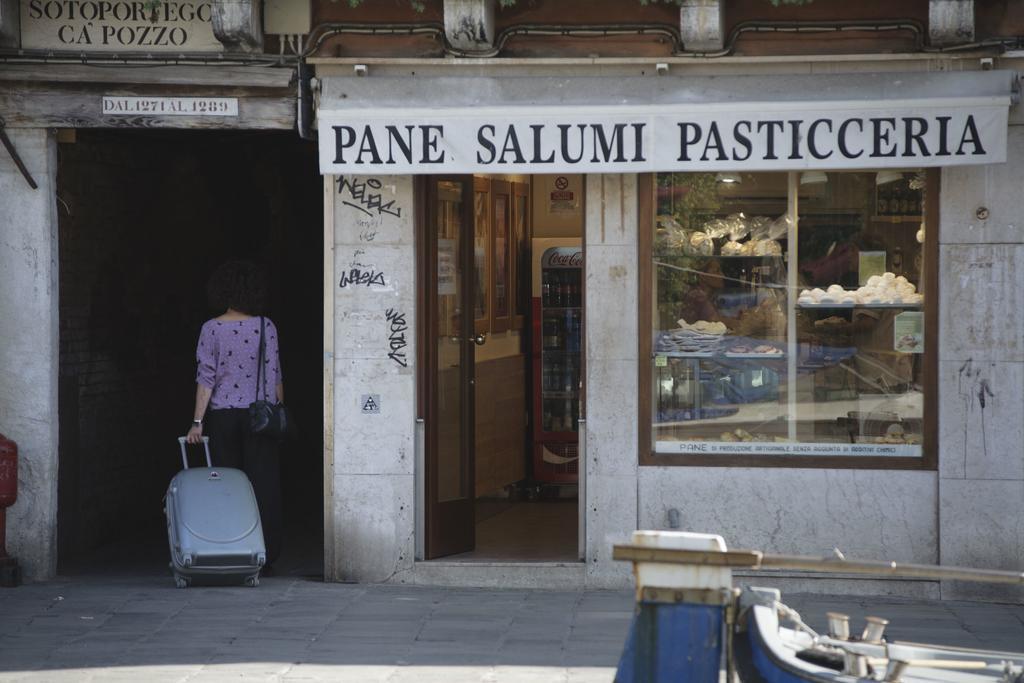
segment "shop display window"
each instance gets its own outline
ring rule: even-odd
[[[926,213],[933,179],[923,171],[908,169],[871,172],[737,173],[669,173],[654,175],[644,258],[649,261],[650,320],[641,319],[649,335],[650,367],[642,372],[643,392],[649,397],[650,441],[642,450],[645,463],[735,464],[737,456],[752,464],[805,464],[826,457],[831,466],[929,467],[933,414],[934,340],[926,332],[934,266]]]

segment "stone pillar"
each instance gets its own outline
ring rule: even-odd
[[[585,268],[586,284],[586,328],[587,508],[586,512],[587,556],[587,585],[594,587],[624,587],[630,584],[631,565],[611,559],[613,543],[628,542],[637,526],[638,422],[638,281],[637,222],[638,200],[636,175],[591,174],[586,177]]]
[[[0,148],[0,275],[4,279],[0,287],[0,432],[19,444],[19,498],[7,515],[8,550],[18,558],[27,580],[51,579],[56,573],[56,537],[58,438],[57,405],[58,349],[58,222],[56,210],[56,141],[52,133],[42,129],[7,129],[10,138],[39,187],[32,191],[5,149]]]
[[[1024,125],[1009,126],[1006,164],[945,169],[942,175],[940,219],[939,451],[940,557],[943,564],[1020,571],[1024,564],[1024,395],[1024,230],[1020,210],[1020,179],[1024,173]],[[1000,600],[1024,600],[1024,589],[944,581],[943,598],[990,598]]]
[[[415,357],[416,271],[412,176],[340,176],[334,178],[335,293],[333,494],[334,566],[327,569],[329,578],[367,582],[393,581],[413,565],[415,546],[415,435],[416,397]]]

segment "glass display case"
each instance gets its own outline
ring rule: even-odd
[[[876,173],[826,173],[661,174],[657,175],[652,262],[651,442],[654,453],[780,455],[921,456],[923,439],[924,267],[924,174],[912,171]]]

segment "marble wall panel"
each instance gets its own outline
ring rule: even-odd
[[[410,367],[413,359],[415,298],[416,294],[414,248],[409,246],[369,245],[356,247],[337,246],[335,259],[335,353],[340,357],[365,358],[369,359],[386,358],[393,352]],[[399,340],[404,339],[408,346],[391,345],[392,336]],[[400,323],[403,318],[407,329],[403,331]]]
[[[759,468],[642,467],[639,474],[639,520],[642,528],[669,529],[668,510],[674,508],[680,511],[681,530],[721,534],[730,547],[758,549],[767,552],[824,556],[837,547],[848,557],[934,564],[937,560],[937,475],[933,472]]]
[[[335,215],[335,235],[337,245],[414,245],[413,176],[335,176],[333,180]]]
[[[1024,245],[995,244],[991,245],[943,245],[940,249],[940,360],[1009,361],[1024,361]]]
[[[589,175],[586,179],[586,295],[587,479],[586,533],[587,537],[587,585],[597,587],[628,586],[631,573],[630,565],[611,560],[611,548],[614,543],[626,541],[636,527],[637,417],[638,406],[637,373],[637,179],[635,175]]]
[[[588,360],[586,414],[587,418],[586,467],[587,474],[614,475],[635,475],[638,467],[638,382],[636,361],[626,360]]]
[[[337,359],[335,363],[335,435],[334,464],[336,473],[371,474],[410,474],[414,471],[415,455],[415,379],[411,374],[397,374],[388,360]],[[373,397],[379,412],[370,412],[365,404],[367,395]]]
[[[1007,149],[1007,162],[999,164],[951,167],[943,170],[940,197],[940,242],[944,244],[1024,243],[1024,217],[1020,209],[1020,180],[1024,173],[1024,126],[1010,126],[1008,130]],[[988,210],[988,218],[980,219],[976,212],[982,207]]]
[[[943,478],[992,479],[1024,480],[1024,364],[1011,362],[975,361],[940,361],[939,429],[940,471]]]
[[[961,479],[941,479],[939,499],[942,528],[940,550],[943,565],[948,565],[1007,570],[1019,572],[1024,565],[1024,481]],[[1006,602],[1024,602],[1024,588],[956,582],[943,582],[942,595],[944,599],[988,599]]]
[[[586,176],[586,218],[585,231],[588,248],[593,245],[619,245],[628,246],[635,245],[637,241],[637,176],[633,174],[592,174]]]
[[[587,542],[586,563],[587,567],[586,584],[588,588],[621,588],[630,586],[632,581],[632,565],[628,562],[619,562],[612,559],[612,549],[615,544],[629,542],[633,531],[637,528],[637,479],[635,475],[605,475],[587,473]]]
[[[360,474],[339,474],[334,479],[334,513],[336,521],[336,575],[343,580],[363,582],[386,582],[411,569],[414,559],[414,479],[413,475]]]
[[[19,444],[18,501],[7,512],[7,549],[19,562],[27,581],[53,578],[56,570],[56,536],[58,441],[57,381],[58,369],[58,220],[56,212],[56,141],[51,133],[42,129],[13,129],[8,132],[39,188],[32,190],[7,153],[0,153],[0,271],[4,279],[0,292],[0,432]]]
[[[605,359],[634,360],[638,357],[638,295],[637,254],[634,246],[616,246],[588,245],[586,252],[586,350],[588,359]]]

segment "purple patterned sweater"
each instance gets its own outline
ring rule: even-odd
[[[259,316],[239,321],[208,320],[202,327],[197,348],[197,383],[212,390],[210,409],[247,408],[257,397],[257,365],[261,325]],[[278,335],[276,327],[269,318],[265,318],[265,349],[264,374],[267,400],[277,403],[275,386],[282,381],[278,350]],[[259,387],[259,399],[264,398],[263,388]]]

